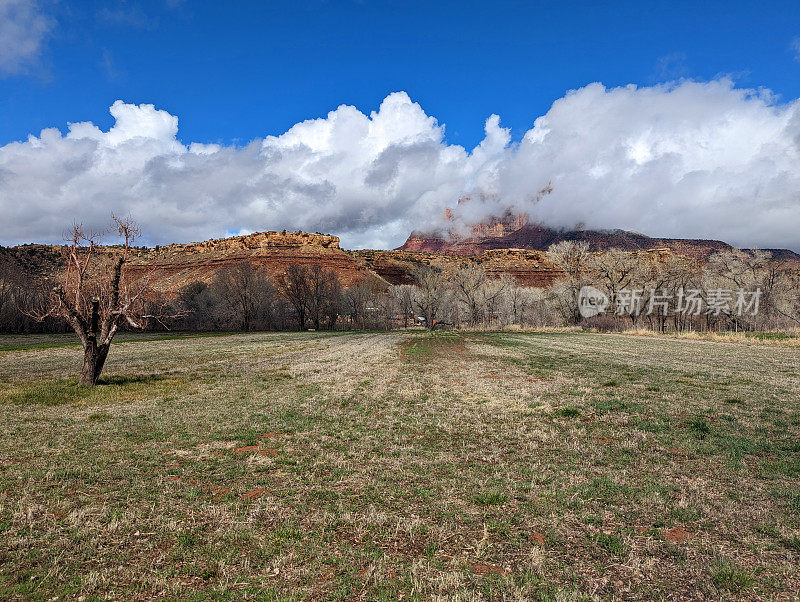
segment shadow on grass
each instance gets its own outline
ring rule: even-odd
[[[187,377],[165,374],[161,375],[117,375],[101,378],[97,386],[93,387],[79,384],[76,379],[44,379],[22,383],[9,383],[0,393],[0,403],[20,405],[36,405],[55,406],[64,404],[68,405],[134,401],[149,397],[160,397],[186,391],[191,383]]]
[[[98,381],[97,385],[102,387],[113,386],[121,386],[144,383],[154,383],[164,381],[170,378],[168,375],[117,375],[119,376],[103,377]]]

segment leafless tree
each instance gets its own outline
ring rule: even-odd
[[[312,265],[307,272],[309,299],[309,315],[315,329],[320,330],[323,326],[332,330],[335,326],[342,309],[342,290],[338,277],[334,271],[323,268],[319,265]]]
[[[389,294],[394,302],[394,306],[402,316],[404,329],[408,327],[409,317],[413,320],[414,306],[413,302],[416,291],[416,287],[413,285],[404,284],[390,287]]]
[[[236,326],[245,331],[250,331],[257,327],[269,326],[271,305],[275,296],[275,289],[263,270],[248,262],[244,262],[224,269],[217,273],[210,288],[222,302],[222,306]]]
[[[750,292],[760,291],[759,310],[757,316],[741,316],[731,314],[724,316],[732,321],[737,329],[741,327],[749,329],[768,327],[778,327],[782,321],[800,325],[800,320],[796,314],[794,305],[797,293],[794,280],[796,272],[788,267],[781,261],[773,260],[771,252],[757,249],[748,251],[737,249],[717,253],[710,257],[706,267],[705,281],[708,286],[724,285]]]
[[[220,327],[219,311],[220,301],[214,289],[205,282],[197,281],[191,283],[180,290],[176,302],[184,314],[181,327],[194,330],[215,330]]]
[[[560,295],[564,298],[558,301],[569,323],[577,324],[581,319],[578,303],[578,293],[584,281],[586,269],[591,256],[587,241],[561,241],[550,246],[547,251],[548,256],[566,275],[559,287],[555,287],[556,294]]]
[[[650,260],[645,254],[613,248],[592,257],[587,267],[596,285],[604,289],[608,296],[612,312],[617,306],[618,294],[623,290],[639,289],[646,292],[651,268]],[[626,314],[631,320],[634,327],[636,327],[640,316],[639,307],[645,307],[649,299],[639,298],[638,307],[631,306]]]
[[[293,264],[281,275],[278,281],[278,289],[292,306],[295,312],[299,330],[305,330],[307,322],[311,321],[315,329],[319,329],[324,326],[330,329],[334,328],[341,312],[343,303],[341,285],[335,272],[325,269],[318,265],[306,266],[298,264]]]
[[[506,293],[505,297],[508,308],[508,321],[512,324],[520,324],[527,309],[529,300],[523,288],[519,284],[516,278],[507,276],[505,289]]]
[[[4,254],[0,254],[0,316],[4,325],[8,322],[7,316],[15,312],[15,291],[20,284],[20,275],[21,270],[16,261]]]
[[[450,277],[450,282],[457,299],[465,308],[470,325],[474,326],[483,321],[487,316],[490,323],[495,313],[496,306],[507,284],[507,280],[491,280],[483,267],[476,265],[468,265],[460,268]]]
[[[567,241],[565,240],[550,246],[547,251],[548,257],[570,278],[578,280],[585,269],[590,256],[588,244],[586,241]]]
[[[292,264],[287,269],[279,278],[279,289],[290,304],[294,310],[296,317],[299,330],[305,330],[311,303],[311,292],[309,286],[309,267],[298,264]]]
[[[676,285],[682,274],[682,266],[679,257],[670,255],[664,258],[655,256],[647,258],[649,263],[643,271],[644,279],[640,286],[645,292],[645,297],[642,302],[646,308],[646,318],[651,328],[662,332],[666,330],[668,322],[674,311],[674,304],[670,306],[670,301],[677,297]]]
[[[686,294],[686,291],[700,288],[701,269],[698,261],[693,259],[677,255],[672,255],[665,260],[662,269],[666,272],[669,292],[673,299],[678,299],[680,294]],[[673,305],[672,310],[672,325],[674,330],[682,332],[690,328],[692,317],[685,312],[678,310],[677,306]]]
[[[385,293],[374,295],[374,300],[379,311],[380,321],[379,328],[385,330],[390,330],[394,323],[395,317],[399,311],[396,298],[388,292]]]
[[[114,229],[124,244],[114,248],[110,270],[104,263],[98,252],[97,236],[86,232],[80,224],[74,227],[69,243],[65,247],[65,267],[63,275],[50,290],[45,304],[41,307],[28,309],[28,314],[40,321],[52,316],[66,320],[74,331],[83,345],[84,356],[79,383],[92,386],[96,385],[104,367],[113,340],[122,321],[133,328],[142,328],[145,320],[157,316],[147,315],[144,311],[149,282],[146,277],[131,281],[126,276],[124,268],[129,260],[133,244],[140,234],[138,226],[129,218],[123,219],[113,216]]]
[[[451,284],[457,298],[465,307],[469,322],[473,326],[479,323],[482,319],[486,302],[487,276],[486,272],[481,266],[469,265],[457,270],[450,279]]]
[[[345,291],[343,296],[346,308],[352,325],[357,328],[364,329],[366,321],[367,306],[373,297],[371,287],[364,283],[360,283],[350,287]]]
[[[417,285],[413,299],[413,305],[425,320],[425,326],[431,330],[435,329],[441,313],[450,296],[450,288],[446,278],[442,271],[432,267],[425,267],[417,271],[416,276]]]

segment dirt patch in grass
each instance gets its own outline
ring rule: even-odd
[[[538,532],[534,532],[532,533],[531,534],[531,541],[540,546],[544,545],[546,540],[546,536],[542,533]]]
[[[241,499],[246,500],[254,500],[259,498],[267,494],[266,488],[262,487],[258,487],[248,490],[241,494]]]
[[[233,450],[236,455],[241,455],[257,453],[259,450],[259,445],[249,445],[247,446],[243,446],[234,448]]]
[[[683,543],[689,540],[693,535],[687,531],[681,528],[674,528],[665,532],[664,537],[666,541],[673,543]]]

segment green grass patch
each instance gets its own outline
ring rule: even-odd
[[[75,379],[45,379],[7,384],[0,392],[0,404],[57,406],[62,405],[91,404],[106,402],[128,402],[150,396],[162,396],[188,391],[191,383],[186,377],[166,376],[113,376],[103,379],[94,387],[78,384]],[[102,420],[103,416],[95,415],[89,420]]]
[[[717,588],[722,589],[729,590],[733,592],[739,592],[750,587],[754,582],[753,578],[750,574],[730,560],[718,561],[711,569],[711,577],[713,582]]]
[[[465,353],[465,349],[463,340],[458,334],[450,332],[440,332],[434,331],[421,334],[416,334],[402,344],[402,354],[409,359],[419,361],[429,361],[443,355],[461,354]]]
[[[690,434],[694,437],[700,440],[705,440],[711,432],[711,428],[706,418],[697,416],[691,418],[686,422],[686,426]]]
[[[593,538],[595,544],[609,554],[616,557],[621,558],[625,556],[627,550],[625,544],[620,536],[613,534],[600,533]]]
[[[505,493],[498,491],[486,491],[484,492],[480,492],[473,497],[473,502],[478,505],[486,507],[495,506],[499,506],[507,504],[510,500],[510,497]]]

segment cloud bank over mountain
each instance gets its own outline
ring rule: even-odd
[[[339,234],[345,247],[392,247],[401,244],[411,230],[440,227],[445,207],[455,207],[458,220],[467,223],[511,207],[551,226],[631,229],[658,236],[718,238],[742,246],[800,247],[800,101],[778,102],[768,90],[738,89],[728,78],[707,82],[686,81],[650,87],[606,88],[597,82],[570,92],[553,105],[516,144],[495,114],[486,119],[484,141],[471,151],[447,142],[444,127],[403,92],[391,94],[369,115],[344,104],[324,117],[299,123],[283,134],[256,139],[241,147],[180,141],[177,117],[153,106],[115,102],[110,110],[116,124],[105,132],[89,122],[69,124],[66,134],[55,128],[0,147],[0,244],[59,240],[73,219],[98,228],[108,222],[109,212],[132,214],[142,225],[150,244],[197,240],[245,231],[288,228]],[[456,207],[457,198],[469,195],[475,200]],[[550,183],[553,191],[541,198],[539,191]]]

